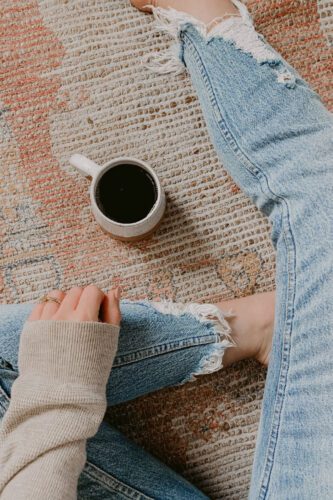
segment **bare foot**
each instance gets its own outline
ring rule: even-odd
[[[132,5],[140,10],[147,12],[152,12],[150,6],[166,8],[172,8],[189,14],[207,24],[209,24],[214,19],[225,16],[227,14],[236,15],[240,13],[230,0],[207,0],[203,1],[185,0],[131,0]]]
[[[225,367],[243,359],[254,358],[263,365],[268,366],[271,352],[274,324],[275,292],[269,292],[223,302],[216,305],[225,312],[230,310],[236,315],[232,318],[227,319],[232,329],[232,336],[237,346],[226,350],[223,359],[223,366]]]

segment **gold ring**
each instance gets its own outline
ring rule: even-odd
[[[41,298],[39,302],[42,303],[51,302],[58,303],[56,304],[61,305],[61,301],[58,299],[54,297],[51,297],[46,295]]]

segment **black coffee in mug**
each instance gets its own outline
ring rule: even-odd
[[[158,190],[155,181],[148,171],[138,165],[123,163],[115,166],[106,171],[99,180],[95,192],[96,200],[98,207],[106,217],[118,223],[127,224],[135,223],[146,218],[153,208],[158,198]]]

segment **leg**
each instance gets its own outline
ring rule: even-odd
[[[202,500],[208,498],[184,479],[169,468],[128,440],[120,433],[103,422],[97,434],[87,442],[87,461],[79,479],[78,488],[78,500],[105,499],[118,499],[159,500],[171,500],[176,498],[180,500]],[[2,388],[0,383],[0,423],[9,405],[9,396]],[[2,363],[0,367],[0,374],[5,376],[5,371],[11,370]]]
[[[204,494],[176,473],[130,441],[118,431],[110,427],[107,423],[103,422],[96,436],[88,441],[87,448],[88,461],[79,481],[79,499],[106,498],[126,499],[131,498],[140,499],[187,500],[202,500],[207,498]]]
[[[122,301],[122,324],[119,349],[108,387],[108,400],[110,404],[115,404],[166,386],[184,382],[192,378],[193,374],[213,371],[220,367],[223,352],[228,345],[229,325],[223,321],[223,317],[213,319],[213,314],[219,312],[215,306],[188,306],[186,314],[180,305],[169,304],[134,303]],[[204,495],[177,474],[129,441],[118,432],[112,429],[105,422],[95,437],[90,439],[87,446],[87,462],[79,482],[78,498],[86,499],[95,497],[102,498],[192,499],[206,498]],[[17,367],[17,356],[20,332],[34,304],[21,304],[23,305],[0,306],[0,420],[9,405],[11,387],[18,374]]]
[[[118,351],[111,374],[107,390],[108,404],[114,405],[166,387],[181,384],[191,380],[196,376],[214,372],[226,366],[236,361],[252,357],[265,364],[270,353],[274,314],[274,293],[266,293],[213,305],[184,305],[166,303],[132,302],[124,300],[121,304],[122,320]],[[12,384],[17,375],[19,338],[24,324],[34,304],[15,304],[13,305],[0,305],[0,360],[13,368],[2,373],[0,382],[9,395]],[[233,311],[235,315],[225,320],[222,310]]]
[[[223,320],[222,313],[214,306],[184,306],[168,303],[153,304],[149,303],[137,303],[122,301],[123,318],[118,353],[108,387],[108,404],[115,404],[166,386],[181,383],[191,379],[194,374],[203,374],[220,368],[223,353],[228,345],[229,325]],[[207,498],[182,478],[129,441],[118,432],[103,424],[96,436],[88,441],[87,452],[88,460],[79,482],[79,498],[86,499],[94,497],[107,498],[195,499]],[[9,405],[11,387],[18,374],[17,367],[17,356],[20,332],[34,304],[21,304],[23,305],[0,306],[0,420]],[[243,299],[223,305],[236,308],[237,320],[242,319]],[[234,328],[243,336],[244,329],[241,325]],[[242,351],[240,358],[246,354]]]
[[[291,67],[255,31],[244,6],[235,0],[242,14],[216,24],[210,32],[205,25],[206,19],[195,20],[186,13],[158,9],[154,12],[163,29],[174,37],[179,47],[180,61],[171,58],[165,66],[155,65],[159,69],[180,71],[180,62],[187,67],[199,96],[211,135],[221,160],[235,180],[269,218],[273,226],[272,239],[277,251],[277,285],[275,329],[253,471],[250,498],[330,499],[333,485],[331,442],[332,426],[328,427],[333,411],[332,383],[333,363],[331,335],[333,319],[332,221],[333,217],[332,179],[332,118],[318,97]],[[159,5],[167,7],[170,2],[162,0]],[[211,1],[201,3],[208,10]],[[176,7],[181,9],[184,3],[180,0]]]

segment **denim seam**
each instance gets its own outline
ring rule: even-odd
[[[240,146],[235,138],[234,134],[231,132],[223,118],[223,116],[214,92],[212,83],[210,79],[204,63],[195,45],[189,36],[185,32],[181,34],[184,42],[190,50],[198,65],[210,99],[211,104],[215,112],[215,117],[217,125],[231,150],[239,159],[246,169],[259,181],[265,178],[270,193],[274,198],[276,200],[282,200],[286,203],[284,198],[277,195],[269,188],[266,176],[265,175],[262,170],[249,159]],[[231,45],[231,42],[225,41]],[[265,194],[263,190],[261,191]]]
[[[134,488],[124,483],[95,465],[87,461],[85,468],[81,473],[91,478],[104,487],[110,491],[120,493],[130,499],[135,500],[153,500],[153,497],[148,496]]]
[[[208,335],[202,336],[190,339],[191,340],[185,339],[172,343],[167,344],[163,344],[151,347],[151,349],[147,349],[140,351],[133,351],[133,353],[128,353],[128,354],[116,357],[115,361],[113,365],[113,369],[118,368],[122,366],[131,364],[141,360],[148,359],[165,354],[203,345],[208,345],[220,342],[218,335],[212,334]]]
[[[214,114],[216,122],[232,152],[237,156],[248,171],[255,177],[260,180],[260,178],[263,174],[260,169],[249,160],[236,141],[234,136],[228,128],[225,123],[213,89],[213,85],[209,77],[203,61],[198,51],[193,42],[186,33],[182,33],[183,41],[184,43],[190,50],[197,63],[207,90],[211,104],[214,110]]]
[[[294,301],[296,286],[295,272],[291,275],[288,271],[288,295],[293,292],[293,297],[292,301],[286,301],[286,320],[283,338],[283,352],[279,376],[279,380],[271,430],[270,435],[270,441],[267,448],[266,459],[266,466],[263,471],[261,482],[261,486],[259,494],[259,499],[266,500],[270,484],[270,479],[274,463],[274,456],[278,439],[281,417],[285,401],[284,397],[286,389],[290,363],[291,339],[293,318],[294,316]],[[289,247],[287,240],[289,234],[293,240],[291,229],[288,233],[284,231],[282,232],[287,250]],[[292,256],[288,251],[288,261],[287,268],[290,269],[292,265],[290,260]],[[289,306],[292,306],[292,310],[288,313]],[[274,421],[277,421],[274,428]],[[295,267],[295,259],[294,264]]]
[[[261,181],[264,180],[268,191],[273,197],[277,201],[286,208],[285,217],[288,230],[282,232],[288,252],[288,296],[291,297],[286,303],[287,311],[283,334],[283,351],[276,397],[274,407],[275,405],[267,450],[266,463],[263,468],[262,479],[260,480],[259,499],[264,500],[267,496],[273,464],[274,455],[278,439],[279,428],[287,383],[287,378],[289,370],[292,326],[294,314],[294,305],[296,289],[296,278],[295,274],[296,264],[296,248],[291,226],[290,215],[290,210],[286,199],[276,194],[271,190],[266,174],[246,156],[238,144],[225,122],[214,93],[213,86],[203,61],[195,45],[189,36],[183,33],[183,39],[195,59],[206,87],[211,104],[214,110],[217,110],[219,119],[215,116],[218,127],[230,148],[249,172],[256,177],[263,194],[266,194],[263,189]],[[293,269],[291,259],[293,259]]]

